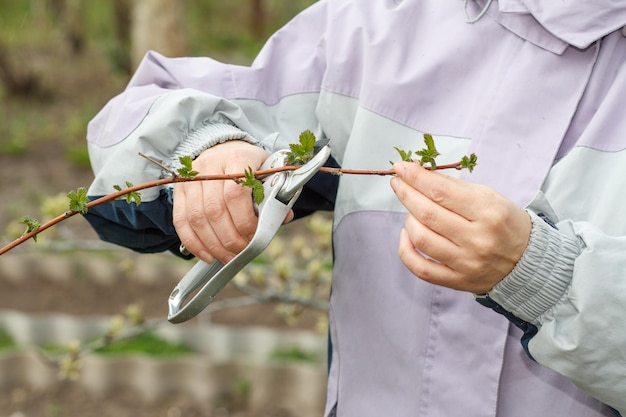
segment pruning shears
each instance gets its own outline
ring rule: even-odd
[[[319,170],[326,162],[330,156],[331,151],[329,145],[323,144],[308,162],[295,170],[274,173],[262,178],[264,189],[264,199],[256,208],[258,216],[258,223],[256,232],[246,248],[226,264],[216,260],[210,263],[199,260],[187,273],[174,288],[168,299],[169,312],[168,319],[171,323],[180,323],[195,317],[211,303],[215,297],[235,276],[239,272],[268,246],[296,201],[305,185]],[[281,150],[272,154],[261,166],[260,170],[282,167],[287,165],[289,150]],[[185,305],[186,299],[191,298]]]

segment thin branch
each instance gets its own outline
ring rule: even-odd
[[[192,178],[184,178],[177,175],[170,177],[151,181],[120,190],[91,201],[87,205],[87,210],[102,204],[119,199],[128,194],[146,189],[175,183],[197,181],[228,180],[239,180],[245,177],[245,173],[236,173],[234,174],[204,175],[198,175]],[[6,245],[0,249],[0,255],[2,255],[51,227],[77,214],[79,211],[68,211],[40,225],[40,227],[25,234]],[[323,167],[318,171],[336,175],[375,175],[382,176],[395,175],[394,169],[380,170],[363,170]],[[275,173],[293,171],[297,170],[301,167],[291,165],[287,166],[255,171],[254,176],[258,178],[264,177]],[[437,166],[436,170],[451,169],[461,169],[460,163],[449,164]],[[172,173],[172,171],[158,162],[149,157],[142,155],[159,166]]]
[[[137,153],[142,157],[144,158],[168,172],[173,176],[171,177],[178,177],[178,173],[166,166],[161,163],[155,159],[141,152]]]
[[[160,325],[165,323],[165,319],[155,319],[136,325],[127,329],[121,334],[114,337],[110,337],[106,335],[85,344],[81,344],[80,348],[74,353],[75,357],[74,359],[78,359],[83,356],[94,352],[98,350],[109,346],[114,343],[132,339],[145,333],[154,330]],[[58,368],[61,361],[65,354],[56,354],[52,355],[48,353],[42,348],[38,347],[37,352],[47,365]]]
[[[313,298],[303,298],[289,293],[267,292],[260,291],[248,285],[239,285],[232,281],[237,289],[258,302],[280,302],[314,308],[319,310],[326,311],[328,308],[328,302]]]

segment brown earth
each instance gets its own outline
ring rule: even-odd
[[[0,416],[5,417],[298,417],[289,411],[278,407],[270,407],[253,413],[242,410],[243,406],[233,406],[225,407],[208,404],[198,404],[188,396],[183,394],[169,395],[152,402],[140,401],[137,393],[127,389],[122,389],[107,393],[106,397],[93,395],[87,392],[78,385],[71,382],[60,382],[52,390],[40,391],[27,387],[16,387],[10,392],[3,392],[0,398]]]

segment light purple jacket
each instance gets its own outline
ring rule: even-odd
[[[588,417],[613,415],[606,403],[626,416],[626,95],[626,38],[620,33],[626,22],[626,2],[603,0],[502,0],[498,2],[446,0],[322,0],[310,7],[273,36],[251,67],[227,65],[207,58],[170,59],[149,52],[125,92],[111,101],[89,125],[88,139],[96,178],[88,193],[93,197],[111,192],[114,184],[137,183],[161,177],[160,169],[136,156],[139,150],[175,167],[178,155],[196,155],[207,147],[230,138],[247,140],[273,150],[287,146],[306,128],[330,139],[334,159],[344,168],[381,169],[397,158],[394,148],[420,149],[422,132],[433,134],[444,163],[476,151],[480,166],[463,178],[493,187],[533,213],[531,243],[513,272],[480,301],[505,315],[483,307],[471,295],[433,286],[413,277],[398,260],[397,245],[406,212],[389,187],[389,178],[343,175],[335,200],[335,261],[330,313],[332,352],[326,414],[339,416],[518,417]],[[119,202],[93,211],[87,216],[103,238],[146,252],[177,247],[178,242],[171,223],[171,189],[146,190],[141,207]],[[486,8],[486,15],[473,24],[465,23]]]

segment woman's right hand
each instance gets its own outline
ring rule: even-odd
[[[173,224],[182,243],[187,250],[206,262],[211,262],[216,258],[224,264],[245,248],[254,235],[257,224],[257,217],[254,210],[250,189],[242,186],[231,180],[224,181],[197,181],[177,183],[174,188]],[[257,170],[268,157],[268,153],[259,147],[243,141],[233,140],[217,145],[206,150],[193,161],[193,168],[201,175],[233,174],[242,173],[249,168]]]

